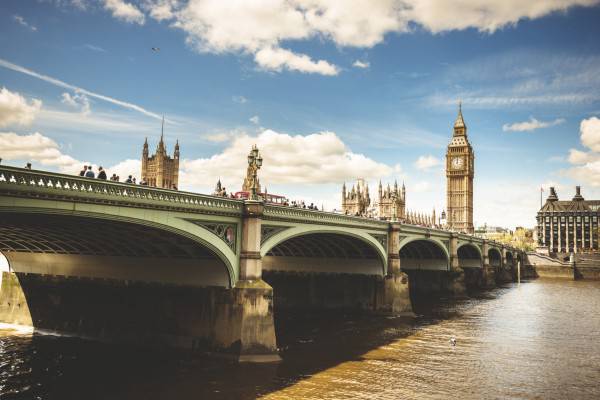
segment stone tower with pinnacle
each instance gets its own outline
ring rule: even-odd
[[[473,190],[474,168],[474,153],[467,137],[467,127],[464,121],[461,104],[459,102],[459,108],[458,115],[455,121],[453,136],[447,149],[446,158],[447,198],[447,224],[449,229],[471,234],[474,232],[473,219]]]

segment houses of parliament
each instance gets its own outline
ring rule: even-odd
[[[473,218],[474,151],[467,138],[467,127],[462,112],[462,108],[459,104],[458,114],[453,127],[453,134],[446,152],[446,200],[447,210],[436,217],[435,209],[431,214],[406,211],[406,189],[404,183],[400,191],[396,182],[393,187],[388,184],[386,189],[379,183],[377,200],[372,205],[368,185],[361,179],[349,190],[344,183],[342,190],[342,211],[347,214],[371,216],[384,220],[395,220],[410,224],[444,228],[466,233],[474,233]]]
[[[148,141],[146,139],[143,146],[142,157],[141,180],[150,186],[168,189],[178,189],[179,165],[180,153],[178,140],[175,145],[173,156],[169,157],[164,140],[164,118],[163,120],[161,135],[155,154],[149,155]]]

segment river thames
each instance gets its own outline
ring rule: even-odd
[[[276,320],[278,338],[283,362],[275,365],[238,365],[219,360],[90,342],[72,338],[33,334],[6,328],[0,331],[0,398],[5,399],[294,399],[539,399],[600,399],[600,282],[557,280],[537,280],[507,286],[464,300],[441,300],[430,303],[418,302],[417,318],[412,320],[371,316],[305,316],[287,315]],[[456,347],[449,344],[452,337],[456,338]]]

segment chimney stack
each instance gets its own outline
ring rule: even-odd
[[[550,187],[550,193],[547,199],[547,201],[556,201],[558,200],[558,196],[557,195],[554,187]]]
[[[584,199],[580,192],[581,191],[580,186],[576,186],[576,193],[573,199],[573,201],[583,201]]]

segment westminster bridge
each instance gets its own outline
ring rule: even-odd
[[[0,294],[0,322],[28,324],[39,330],[66,333],[89,338],[175,346],[227,354],[242,361],[270,361],[278,359],[273,314],[279,310],[298,308],[333,309],[359,309],[400,315],[412,313],[410,291],[429,293],[437,291],[464,297],[467,286],[488,287],[513,279],[525,254],[516,249],[469,235],[424,227],[318,211],[162,189],[5,166],[0,166],[0,250],[8,260],[10,272],[4,272]]]

